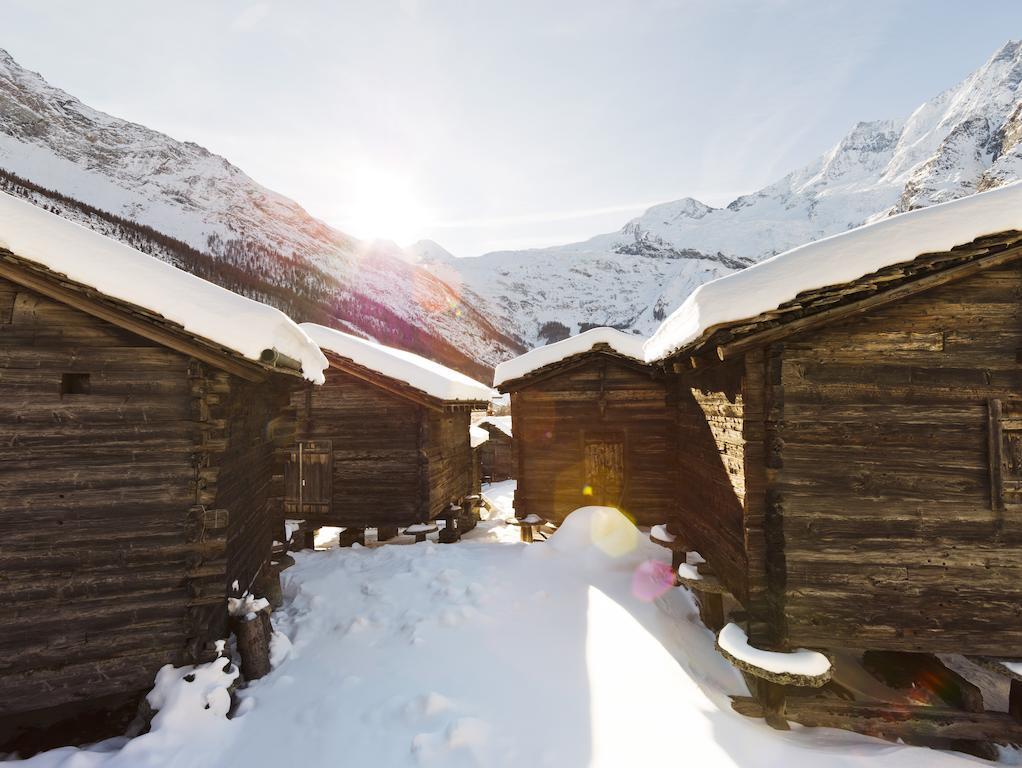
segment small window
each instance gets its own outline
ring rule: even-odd
[[[86,373],[63,373],[61,379],[61,395],[82,394],[89,394],[91,391],[90,374]]]

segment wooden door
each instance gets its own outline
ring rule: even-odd
[[[284,511],[285,516],[292,519],[315,519],[327,516],[331,513],[333,478],[332,466],[333,462],[332,441],[302,441],[290,450],[285,467],[285,488]]]
[[[585,484],[590,493],[591,503],[604,506],[620,507],[626,484],[624,457],[624,442],[618,439],[587,438],[585,442],[584,465]]]

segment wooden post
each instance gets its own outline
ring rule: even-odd
[[[1012,679],[1010,684],[1009,701],[1009,706],[1008,710],[1010,715],[1017,721],[1022,722],[1022,682],[1016,679]]]
[[[377,541],[386,541],[395,538],[398,534],[399,530],[397,526],[379,526],[377,529]]]
[[[280,608],[283,603],[283,592],[280,584],[279,571],[279,567],[273,564],[268,562],[263,568],[256,580],[254,586],[255,593],[267,599],[273,609]]]
[[[269,642],[270,634],[267,630],[268,616],[264,619],[262,613],[238,618],[236,630],[238,651],[242,659],[241,670],[247,680],[259,679],[269,673],[270,669]]]

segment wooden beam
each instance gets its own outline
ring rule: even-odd
[[[819,326],[860,314],[879,306],[964,278],[982,271],[1015,261],[1022,258],[1022,248],[1014,247],[1001,252],[922,277],[913,279],[894,288],[871,295],[866,298],[800,318],[751,334],[732,342],[718,345],[716,351],[719,358],[725,360],[750,348],[764,345]]]
[[[1002,405],[1000,399],[992,398],[988,400],[988,455],[991,507],[992,511],[1000,513],[1004,511],[1004,504],[1002,468],[1003,437],[1002,430]]]
[[[409,386],[404,386],[399,383],[390,381],[385,377],[361,366],[349,359],[343,358],[324,350],[332,368],[336,368],[392,394],[438,412],[444,412],[444,407],[441,401]]]
[[[199,360],[251,382],[265,381],[267,374],[257,363],[247,364],[233,358],[227,353],[219,353],[194,340],[190,340],[160,326],[158,322],[145,320],[132,316],[128,310],[118,310],[89,297],[81,292],[57,283],[55,279],[38,274],[0,259],[0,276],[54,300],[81,311],[181,353]]]
[[[495,387],[502,393],[523,390],[550,378],[575,369],[589,363],[593,356],[600,356],[611,359],[621,365],[643,373],[649,373],[655,376],[658,372],[657,367],[613,352],[607,345],[595,345],[590,349],[549,364],[515,379],[508,380]]]
[[[951,708],[878,703],[853,702],[834,699],[788,697],[785,703],[785,719],[810,727],[833,727],[889,738],[933,739],[937,738],[1022,743],[1022,722],[1003,712],[968,712]],[[764,717],[766,713],[763,705],[751,697],[734,696],[731,707],[740,714],[751,717]]]

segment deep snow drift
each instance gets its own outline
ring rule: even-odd
[[[224,718],[220,691],[230,677],[205,670],[188,684],[178,670],[162,672],[159,698],[168,705],[150,733],[126,743],[119,739],[88,750],[65,749],[44,753],[22,764],[34,768],[136,768],[151,766],[227,768],[443,766],[546,767],[689,765],[699,766],[942,768],[982,763],[966,756],[895,745],[846,732],[798,728],[784,734],[730,711],[727,693],[747,693],[740,676],[714,651],[712,634],[701,625],[688,592],[663,585],[667,552],[652,544],[617,511],[592,506],[574,513],[548,542],[530,545],[498,543],[499,523],[484,523],[459,545],[426,543],[297,553],[297,564],[285,573],[286,606],[273,616],[281,635],[274,644],[275,670],[243,691],[237,717]]]

